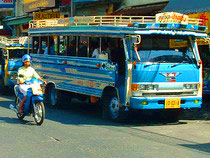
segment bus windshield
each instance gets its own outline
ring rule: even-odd
[[[9,59],[12,59],[23,58],[21,57],[25,54],[27,54],[27,49],[10,49],[9,52]]]
[[[162,35],[155,36],[151,35],[151,36],[146,35],[148,36],[142,36],[141,39],[142,39],[140,44],[133,46],[132,51],[133,55],[132,56],[134,60],[140,59],[140,62],[148,62],[169,63],[190,63],[190,64],[194,63],[195,59],[195,58],[192,47],[190,43],[189,38],[185,37],[171,36],[160,36]],[[134,47],[137,47],[136,50]]]

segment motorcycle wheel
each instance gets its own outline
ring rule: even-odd
[[[15,104],[17,108],[18,109],[19,109],[20,99],[16,97],[15,100]],[[22,113],[23,114],[18,113],[17,112],[17,116],[19,120],[24,120],[22,119],[26,116]]]
[[[45,116],[45,108],[43,102],[37,102],[39,101],[35,102],[34,109],[34,119],[37,125],[41,125],[43,123]]]

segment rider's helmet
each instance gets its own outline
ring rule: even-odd
[[[22,62],[29,61],[30,62],[31,61],[31,57],[27,54],[25,54],[22,58]]]

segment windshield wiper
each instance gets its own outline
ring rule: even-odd
[[[181,63],[176,63],[172,65],[170,66],[172,67],[176,67],[174,66],[181,65],[183,63],[190,63],[186,61],[182,61]]]

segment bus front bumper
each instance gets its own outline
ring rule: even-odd
[[[130,102],[130,108],[135,109],[166,109],[165,106],[165,99],[181,99],[180,109],[200,108],[201,108],[202,101],[202,97],[168,97],[162,98],[158,97],[154,98],[150,97],[131,97]]]

